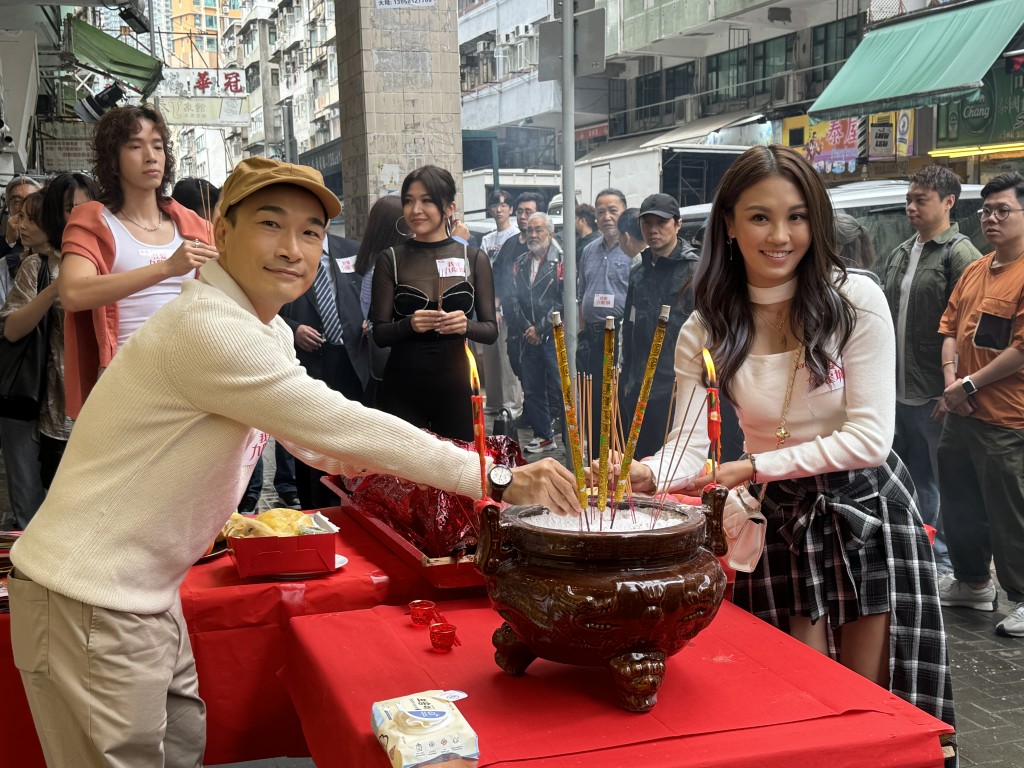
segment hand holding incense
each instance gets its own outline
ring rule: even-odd
[[[570,376],[563,324],[560,312],[552,312],[553,333],[560,377],[564,409],[570,445],[570,454],[577,486],[580,508],[584,509],[588,502],[584,472],[583,453],[574,394]]]
[[[608,501],[609,459],[612,413],[611,414],[615,336],[615,328],[614,317],[608,316],[605,323],[603,363],[602,372],[601,429],[599,444],[599,476],[597,512],[602,515]]]
[[[654,375],[663,345],[670,312],[670,305],[662,305],[657,326],[655,330],[628,438],[624,449],[620,473],[614,496],[615,504],[621,502],[625,494],[631,465],[642,426]]]

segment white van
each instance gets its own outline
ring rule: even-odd
[[[906,219],[905,207],[909,182],[897,180],[873,180],[839,185],[828,191],[836,212],[845,213],[859,220],[870,236],[878,259],[882,258],[914,233]],[[956,222],[961,232],[969,237],[981,253],[987,253],[990,247],[982,234],[977,210],[981,207],[980,185],[965,184],[951,214],[951,221]],[[681,208],[681,233],[687,240],[699,242],[703,239],[703,229],[711,208],[710,204]]]

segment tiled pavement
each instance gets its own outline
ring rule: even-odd
[[[950,652],[962,766],[985,768],[1024,768],[1024,638],[1014,639],[994,635],[995,624],[1010,609],[1001,590],[999,609],[994,613],[981,612],[966,608],[943,609]],[[278,759],[236,764],[226,768],[314,768],[313,762],[307,758],[278,758]],[[0,462],[0,519],[4,518],[9,508],[2,462]],[[272,488],[265,488],[265,507],[274,505],[276,497]],[[564,462],[565,455],[559,438],[559,451],[545,454]],[[273,467],[267,467],[265,473],[268,483],[273,474]],[[524,445],[531,435],[524,431],[520,436]],[[271,449],[264,454],[272,460],[274,453]],[[529,461],[540,457],[527,455]]]

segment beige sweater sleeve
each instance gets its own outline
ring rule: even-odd
[[[277,317],[267,326],[255,324],[245,309],[227,302],[208,302],[203,311],[182,314],[179,339],[191,339],[196,343],[169,345],[166,375],[168,388],[197,410],[217,414],[261,430],[280,440],[299,460],[328,472],[350,476],[372,472],[391,474],[473,498],[480,495],[479,464],[475,454],[438,439],[387,413],[367,408],[330,389],[324,382],[309,377],[295,359],[290,329]]]

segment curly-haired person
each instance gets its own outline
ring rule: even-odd
[[[102,188],[99,200],[76,207],[69,218],[62,242],[63,260],[59,278],[59,293],[68,315],[66,327],[66,379],[68,416],[75,418],[98,377],[135,330],[158,309],[180,293],[181,284],[209,259],[217,258],[217,251],[206,243],[210,240],[208,223],[167,196],[167,188],[173,179],[174,159],[167,126],[160,113],[147,106],[130,106],[108,110],[96,124],[92,145],[94,157],[93,174]]]

